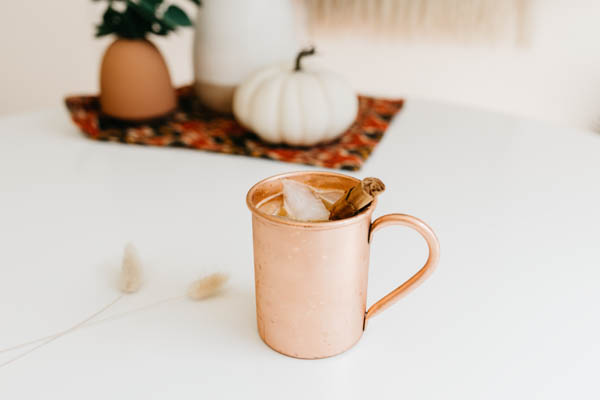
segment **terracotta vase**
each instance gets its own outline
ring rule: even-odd
[[[289,0],[203,0],[196,17],[194,54],[195,89],[202,103],[216,111],[231,112],[234,89],[253,72],[270,64],[293,59],[298,49],[296,34],[293,2]]]
[[[150,42],[146,40],[136,40],[118,39],[109,46],[104,55],[100,73],[100,102],[103,113],[109,116],[121,119],[134,121],[151,119],[163,116],[173,111],[176,106],[176,97],[167,66],[159,50]]]

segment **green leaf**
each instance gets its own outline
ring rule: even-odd
[[[139,0],[139,4],[143,7],[153,11],[154,12],[163,1],[164,0]]]
[[[110,27],[114,27],[119,24],[121,23],[122,18],[122,14],[119,12],[115,10],[110,6],[109,6],[103,15],[103,25],[109,26]]]
[[[130,0],[128,0],[128,6],[127,11],[130,12],[131,16],[129,23],[134,25],[135,35],[137,37],[145,37],[147,33],[157,33],[163,31],[160,29],[161,21],[156,16],[152,5],[146,2],[136,3]],[[159,25],[158,29],[153,28],[158,24]]]
[[[163,19],[167,24],[172,25],[187,26],[191,26],[192,22],[187,15],[182,9],[175,5],[170,5],[167,9],[163,15]]]
[[[162,36],[166,35],[175,30],[180,26],[191,26],[192,22],[188,17],[184,10],[174,5],[170,5],[162,15],[157,15],[164,0],[108,0],[108,6],[102,17],[102,22],[96,26],[96,37],[114,34],[120,37],[130,39],[142,39],[151,33]],[[126,5],[125,11],[118,11],[113,8],[113,3],[117,1]],[[200,4],[202,0],[191,0],[196,4]]]
[[[139,0],[142,2],[147,2],[152,4],[156,7],[163,3],[163,0]]]
[[[151,32],[152,21],[153,15],[149,16],[141,10],[141,7],[135,3],[128,1],[126,10],[123,14],[123,20],[119,27],[118,35],[125,38],[132,39],[144,39],[147,33]]]
[[[100,37],[105,36],[110,34],[115,33],[114,29],[111,27],[104,24],[99,24],[101,25],[97,25],[95,35],[95,37]]]
[[[128,10],[130,9],[143,19],[151,23],[155,22],[157,19],[155,15],[155,11],[152,5],[146,2],[142,1],[138,3],[128,0],[127,3]]]
[[[109,6],[104,13],[102,19],[102,23],[96,26],[96,31],[95,36],[99,37],[107,35],[118,32],[118,27],[122,21],[122,14],[115,10],[109,5]]]
[[[201,0],[191,0],[192,2],[198,6],[201,6],[202,5]]]

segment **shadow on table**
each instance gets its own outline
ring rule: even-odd
[[[189,329],[199,332],[209,330],[215,335],[219,335],[223,341],[229,342],[232,347],[238,344],[245,346],[246,351],[248,346],[264,347],[264,345],[258,334],[256,322],[256,317],[255,300],[254,295],[250,288],[230,287],[223,291],[219,296],[200,301],[202,308],[202,318],[194,318],[189,320],[190,324]]]

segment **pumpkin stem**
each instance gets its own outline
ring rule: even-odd
[[[310,48],[301,50],[298,54],[296,58],[295,66],[294,71],[300,71],[302,70],[301,65],[301,59],[306,56],[314,55],[315,53],[315,49],[316,48],[312,47]]]

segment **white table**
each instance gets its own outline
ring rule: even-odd
[[[193,151],[108,144],[83,139],[62,108],[0,119],[0,348],[65,329],[117,297],[114,281],[125,242],[134,241],[145,263],[145,284],[140,292],[125,298],[105,314],[112,315],[185,293],[187,285],[204,271],[225,270],[231,274],[230,286],[222,296],[199,303],[177,299],[77,331],[0,370],[0,399],[220,399],[260,398],[287,399],[385,398],[424,399],[599,399],[600,388],[600,135],[469,109],[411,99],[359,176],[379,176],[388,186],[375,214],[404,211],[426,220],[437,231],[443,248],[440,267],[424,285],[371,321],[361,341],[350,351],[334,358],[314,361],[295,360],[274,352],[261,342],[255,327],[250,217],[244,199],[247,189],[261,178],[285,171],[311,168],[271,161]],[[369,300],[370,304],[414,272],[424,260],[427,249],[417,233],[400,228],[381,231],[373,243]],[[15,354],[0,354],[0,363]]]

